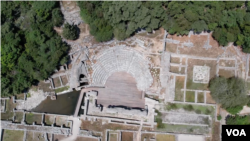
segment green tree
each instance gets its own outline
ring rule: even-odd
[[[56,26],[61,26],[63,23],[64,17],[63,19],[63,14],[62,14],[60,9],[58,8],[54,9],[53,9],[52,13],[53,25]]]
[[[235,78],[235,77],[227,79],[223,77],[216,77],[210,81],[209,89],[213,98],[217,103],[221,104],[223,108],[230,108],[233,110],[237,107],[241,107],[247,103],[248,101],[247,95],[248,91],[247,86],[245,81],[239,78]]]
[[[63,28],[63,30],[62,34],[64,38],[71,40],[76,40],[77,39],[79,35],[78,31],[77,26],[68,24],[69,23],[66,23]]]

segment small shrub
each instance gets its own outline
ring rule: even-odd
[[[189,132],[193,133],[191,132],[193,132],[193,128],[189,128]]]
[[[161,115],[162,117],[162,113],[157,110],[154,111],[157,113],[157,117],[156,115],[155,120],[157,123],[157,128],[164,128],[165,126],[162,122]]]
[[[195,113],[200,114],[201,114],[201,110],[197,109],[196,108]]]
[[[203,120],[205,124],[209,124],[209,118],[207,117],[205,118],[203,118]]]
[[[218,115],[217,118],[217,120],[221,120],[222,119],[221,115]]]
[[[211,114],[211,111],[208,109],[206,109],[205,114],[208,114],[206,115]]]
[[[237,107],[226,108],[226,109],[230,114],[234,115],[240,112],[243,108],[243,106],[235,106]]]
[[[194,109],[192,105],[188,105],[183,107],[185,109],[183,110],[190,111],[194,110]]]
[[[166,126],[162,123],[162,119],[159,117],[157,117],[156,120],[157,124],[157,128],[164,128]]]
[[[167,105],[167,110],[171,110],[174,109],[172,110],[178,109],[177,105],[175,103],[171,103]]]

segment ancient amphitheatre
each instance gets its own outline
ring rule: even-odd
[[[240,48],[236,47],[231,44],[227,47],[219,47],[218,43],[212,38],[211,33],[193,34],[191,31],[188,36],[184,36],[168,35],[167,31],[160,29],[151,34],[141,31],[134,36],[129,38],[124,41],[113,40],[105,43],[97,43],[89,33],[88,25],[79,22],[79,27],[81,30],[80,38],[75,41],[64,40],[72,46],[69,55],[71,59],[70,64],[61,67],[49,78],[44,83],[48,85],[52,89],[67,88],[65,91],[56,93],[59,95],[72,90],[81,91],[74,113],[72,116],[55,114],[30,112],[42,119],[38,121],[36,119],[31,123],[27,123],[27,116],[31,113],[22,108],[14,110],[15,114],[20,113],[24,113],[19,123],[12,123],[8,121],[2,121],[3,129],[16,129],[21,132],[23,139],[32,140],[73,140],[108,141],[139,140],[145,141],[148,140],[161,141],[165,139],[180,141],[186,140],[197,141],[215,140],[220,138],[220,125],[225,124],[225,120],[218,121],[216,117],[221,114],[224,117],[228,114],[217,105],[211,97],[210,92],[207,87],[210,79],[216,76],[222,76],[227,77],[238,76],[250,82],[250,73],[249,68],[250,56],[241,52]],[[14,103],[24,102],[14,98],[4,100],[5,102],[13,100]],[[78,11],[68,11],[66,9],[64,14],[73,14]],[[40,88],[49,95],[51,91]],[[73,19],[68,18],[72,22],[77,22],[77,18]],[[159,129],[158,124],[165,125]],[[56,29],[59,33],[61,29]],[[161,122],[157,121],[160,117]],[[33,135],[32,139],[27,138],[32,136]],[[40,137],[34,137],[35,134]]]

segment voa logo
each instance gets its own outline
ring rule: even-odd
[[[246,136],[246,134],[244,130],[245,129],[241,129],[241,131],[240,131],[237,129],[226,129],[227,135],[230,136],[231,136],[231,134],[234,136]]]

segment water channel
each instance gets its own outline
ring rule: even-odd
[[[64,93],[66,94],[57,95],[57,99],[52,101],[50,97],[48,97],[35,108],[31,110],[34,112],[45,113],[58,114],[69,115],[73,115],[77,104],[78,98],[80,94],[80,91],[71,91],[73,92]]]

